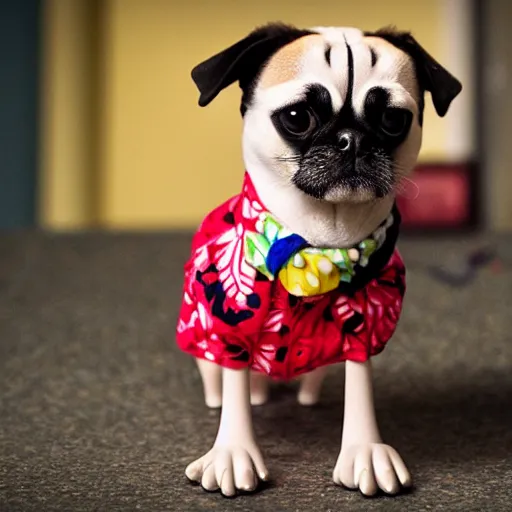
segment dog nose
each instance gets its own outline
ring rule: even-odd
[[[338,135],[339,147],[340,150],[348,152],[349,151],[353,151],[355,142],[354,137],[350,134],[346,132],[342,132],[342,133]]]

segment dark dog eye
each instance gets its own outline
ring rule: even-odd
[[[382,114],[381,123],[381,130],[387,135],[393,137],[399,137],[408,129],[411,115],[410,112],[399,108],[386,108]]]
[[[283,129],[289,134],[296,137],[303,137],[311,133],[316,128],[317,122],[315,117],[311,111],[305,106],[293,106],[283,110],[279,115],[279,121]]]

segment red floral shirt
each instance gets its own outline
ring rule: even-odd
[[[277,379],[287,380],[321,366],[349,360],[361,362],[381,352],[394,331],[400,316],[405,288],[405,269],[402,259],[393,244],[389,257],[363,286],[347,291],[340,288],[324,294],[310,297],[296,297],[286,291],[279,280],[270,280],[247,263],[244,257],[244,235],[249,230],[254,232],[256,223],[265,209],[260,201],[249,177],[246,172],[242,192],[208,214],[193,238],[191,258],[186,262],[182,304],[177,327],[177,343],[182,350],[198,358],[202,358],[233,369],[248,367]]]

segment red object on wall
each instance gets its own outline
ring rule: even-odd
[[[402,183],[402,191],[396,199],[401,212],[404,228],[419,228],[423,227],[436,228],[460,227],[468,224],[471,214],[471,198],[469,164],[424,164],[418,166],[409,178],[413,183],[406,180]]]

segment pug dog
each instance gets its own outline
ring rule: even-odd
[[[344,413],[340,449],[333,471],[333,482],[370,496],[380,491],[392,495],[412,485],[411,475],[399,454],[382,440],[375,415],[372,385],[371,357],[381,352],[399,320],[405,288],[405,268],[395,245],[401,219],[395,201],[398,186],[415,166],[421,145],[425,96],[428,91],[438,116],[444,116],[463,86],[408,33],[391,28],[370,32],[344,27],[321,27],[302,29],[274,22],[254,30],[248,36],[193,68],[192,77],[199,91],[199,105],[205,107],[224,89],[237,81],[241,89],[242,141],[245,170],[242,192],[208,214],[193,238],[191,257],[186,264],[182,306],[177,327],[178,347],[196,358],[203,381],[206,405],[222,408],[218,433],[210,451],[187,466],[185,475],[208,491],[220,490],[225,497],[254,490],[270,476],[252,427],[251,406],[267,401],[269,379],[301,379],[298,401],[309,406],[318,401],[325,370],[331,364],[346,362]]]

